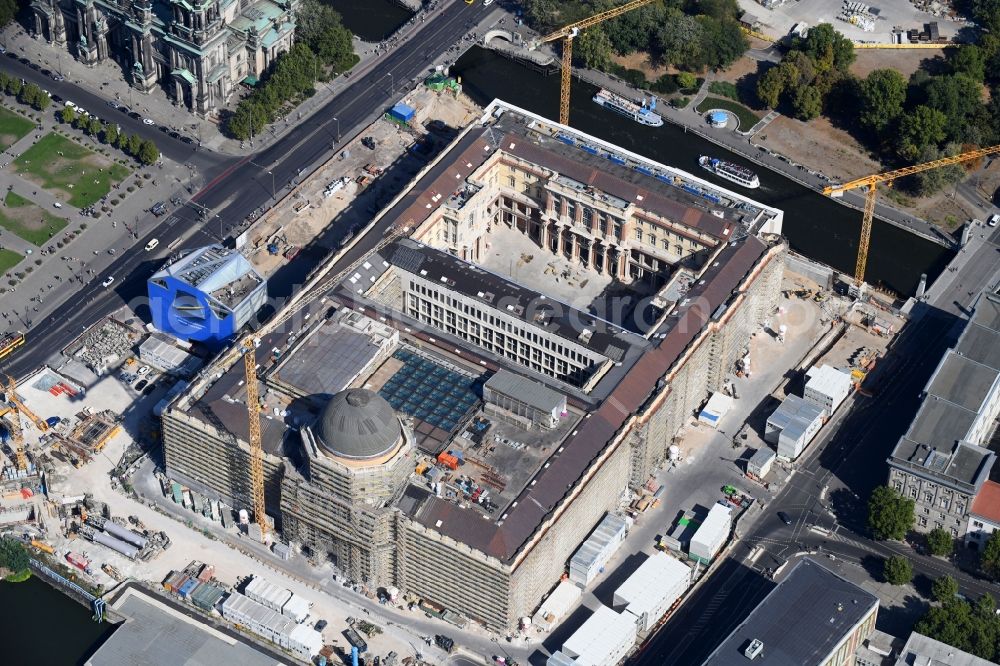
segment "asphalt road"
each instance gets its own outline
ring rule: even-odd
[[[74,297],[27,331],[28,343],[5,361],[2,371],[20,377],[38,367],[85,329],[127,302],[144,318],[149,318],[144,304],[145,282],[172,249],[205,245],[238,231],[250,213],[271,203],[272,187],[279,193],[333,151],[333,141],[340,135],[341,143],[358,134],[377,113],[382,113],[413,80],[430,73],[433,66],[442,61],[442,55],[493,8],[454,0],[416,34],[380,60],[312,116],[304,120],[268,148],[240,160],[221,157],[179,141],[111,109],[103,99],[67,82],[55,82],[12,58],[0,56],[0,67],[22,75],[27,80],[48,81],[47,90],[89,108],[106,110],[101,116],[106,119],[116,113],[122,117],[121,126],[156,140],[166,156],[202,166],[204,176],[211,181],[185,205],[163,219],[150,217],[139,224],[142,238],[158,237],[159,249],[147,254],[140,243],[122,254],[113,268],[117,283],[110,289],[99,286],[106,273],[82,285]],[[371,248],[380,240],[376,229],[359,242],[352,257]],[[294,275],[303,275],[320,256],[302,253]]]
[[[63,101],[71,101],[106,122],[118,124],[127,134],[137,134],[143,138],[153,140],[163,156],[179,163],[188,163],[203,173],[218,172],[229,163],[234,162],[235,158],[198,149],[196,140],[190,143],[172,137],[158,127],[145,125],[142,121],[108,105],[108,100],[67,80],[57,82],[50,77],[17,59],[18,54],[10,51],[0,57],[0,70],[34,83],[54,96],[54,103],[49,110],[61,109]]]

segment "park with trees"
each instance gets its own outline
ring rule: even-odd
[[[666,94],[691,88],[696,79],[693,74],[729,66],[743,55],[748,45],[737,20],[742,11],[735,0],[664,0],[631,11],[623,15],[587,29],[574,42],[573,52],[575,64],[615,74],[634,86]],[[525,0],[524,15],[529,26],[543,34],[619,5],[615,0],[577,0],[566,2],[551,0]],[[626,56],[641,52],[652,67],[669,67],[679,71],[650,82],[642,71],[625,67],[615,61],[615,56]]]

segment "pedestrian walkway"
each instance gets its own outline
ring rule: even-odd
[[[758,133],[782,114],[775,110],[771,110],[749,130],[741,133],[749,137],[751,137]]]

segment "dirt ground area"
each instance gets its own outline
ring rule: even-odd
[[[894,69],[907,78],[920,67],[922,62],[943,56],[944,49],[855,49],[856,58],[849,71],[859,78],[864,78],[872,71],[876,69]]]
[[[807,123],[787,117],[781,116],[768,125],[765,129],[754,137],[754,143],[786,156],[793,161],[825,174],[837,181],[843,182],[881,171],[882,167],[849,133],[833,126],[827,118],[821,117]]]
[[[732,66],[715,76],[715,80],[726,81],[735,83],[747,77],[756,77],[760,64],[756,59],[745,56],[734,62]]]
[[[381,118],[367,128],[358,139],[341,147],[340,151],[292,193],[269,211],[250,231],[248,246],[244,251],[258,271],[269,276],[288,260],[284,255],[290,248],[306,246],[326,228],[336,222],[337,226],[353,233],[368,223],[379,210],[387,188],[397,191],[425,164],[414,158],[410,170],[393,169],[393,176],[387,183],[381,173],[398,161],[419,137],[426,136],[426,126],[443,124],[458,132],[479,115],[480,110],[467,96],[433,91],[422,87],[413,91],[404,102],[414,107],[418,113],[409,130]],[[377,144],[373,150],[361,144],[364,137],[372,137]],[[269,254],[267,246],[273,243],[279,248],[278,254]]]
[[[667,65],[653,66],[650,62],[648,56],[645,52],[637,52],[623,56],[612,55],[612,61],[628,69],[635,69],[643,72],[649,82],[655,82],[659,77],[665,74],[674,74],[679,71],[675,67]]]

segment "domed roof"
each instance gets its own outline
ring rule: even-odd
[[[400,436],[400,426],[393,409],[385,399],[370,390],[362,389],[349,389],[334,395],[323,410],[314,427],[314,432],[318,436],[320,445],[332,455],[349,459],[362,460],[380,457],[391,451],[396,445]]]

